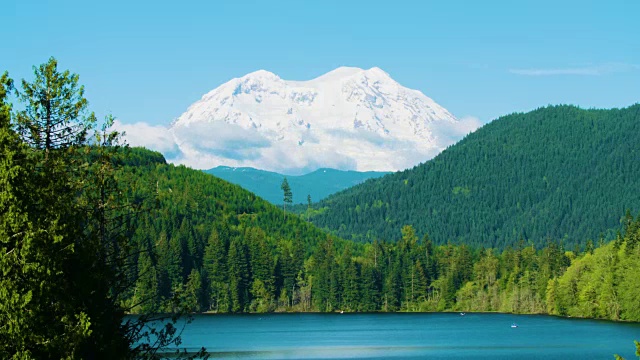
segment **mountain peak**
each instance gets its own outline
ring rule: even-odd
[[[362,69],[357,67],[342,66],[337,68],[315,78],[308,82],[328,81],[332,81],[332,80],[348,78],[366,71]]]
[[[377,80],[387,79],[393,81],[389,74],[377,67],[373,67],[367,70],[357,67],[342,66],[328,72],[320,76],[308,81],[312,83],[338,81],[343,81],[347,79],[356,78],[359,76],[364,76],[376,79]],[[307,82],[296,82],[302,84]]]
[[[270,71],[260,70],[232,80],[211,91],[193,105],[173,123],[172,131],[181,152],[197,160],[197,164],[190,162],[191,166],[207,168],[223,165],[238,167],[247,166],[282,172],[308,172],[320,168],[366,171],[386,171],[404,169],[429,159],[466,134],[460,132],[457,119],[445,109],[419,91],[408,89],[395,82],[386,72],[377,67],[366,69],[345,66],[337,68],[312,80],[304,81],[286,81]]]
[[[391,79],[390,75],[386,72],[381,69],[382,68],[377,67],[373,67],[367,70],[366,71],[367,75],[372,75],[378,77],[386,77]]]
[[[241,80],[246,79],[252,79],[256,78],[265,79],[280,79],[280,77],[273,73],[269,71],[262,69],[255,71],[245,75],[240,78]]]

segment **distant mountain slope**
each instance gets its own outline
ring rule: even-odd
[[[432,160],[411,169],[390,175],[344,191],[328,198],[317,205],[323,211],[316,211],[312,221],[322,227],[330,228],[343,237],[355,239],[395,238],[404,224],[412,224],[420,235],[427,233],[438,243],[450,241],[486,246],[503,247],[523,239],[539,243],[548,239],[563,239],[566,246],[589,239],[597,239],[601,231],[619,226],[619,216],[629,209],[635,214],[640,208],[640,104],[628,108],[607,110],[585,110],[572,106],[552,106],[525,113],[518,113],[502,117],[486,125],[449,148]]]
[[[316,202],[334,193],[359,184],[369,179],[384,176],[387,172],[368,172],[346,171],[331,169],[319,169],[308,174],[299,176],[287,176],[287,180],[292,190],[294,204],[307,203],[307,195],[311,195],[312,201]],[[285,175],[277,173],[251,168],[236,168],[220,166],[206,171],[205,172],[240,186],[252,192],[273,204],[281,204],[283,200],[283,193],[281,189],[281,184]]]

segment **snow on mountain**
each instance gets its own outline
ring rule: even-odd
[[[382,70],[375,67],[367,70],[351,67],[341,67],[314,79],[306,81],[287,81],[268,71],[261,70],[231,80],[206,94],[173,122],[170,130],[182,155],[177,161],[199,168],[209,168],[221,165],[240,167],[247,166],[274,171],[301,173],[323,167],[364,171],[384,171],[404,169],[429,159],[479,125],[473,124],[472,128],[456,119],[452,114],[419,91],[403,87]]]

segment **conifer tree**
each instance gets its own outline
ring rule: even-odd
[[[79,78],[77,74],[71,74],[68,70],[61,72],[57,70],[57,60],[52,57],[46,63],[34,68],[35,78],[32,83],[22,79],[22,91],[19,96],[26,108],[17,114],[17,127],[20,134],[32,147],[45,151],[45,159],[53,149],[63,149],[84,144],[90,132],[95,126],[97,120],[95,114],[87,112],[88,102],[84,97],[84,87],[78,84]]]
[[[227,312],[230,310],[228,277],[227,268],[227,247],[225,239],[222,239],[218,231],[214,228],[211,233],[206,247],[203,261],[209,283],[210,297],[209,295],[210,309],[217,312]]]
[[[228,268],[231,305],[231,311],[236,312],[240,312],[244,311],[248,300],[248,271],[246,251],[244,244],[239,237],[233,237],[230,243],[228,255]]]
[[[23,80],[19,98],[24,102],[24,110],[16,115],[18,130],[24,142],[30,146],[22,150],[22,161],[16,165],[29,174],[22,177],[20,186],[29,193],[29,197],[21,200],[25,215],[16,217],[24,220],[23,225],[29,225],[22,231],[7,235],[15,241],[10,253],[19,256],[12,267],[26,266],[12,275],[7,272],[5,279],[15,285],[18,293],[27,294],[29,299],[23,303],[25,310],[19,313],[23,318],[21,325],[13,328],[28,338],[23,348],[13,348],[11,356],[46,357],[91,357],[99,353],[103,356],[124,357],[129,353],[129,344],[122,321],[123,312],[113,291],[118,280],[106,258],[113,255],[114,248],[107,248],[101,241],[104,228],[100,225],[100,209],[87,215],[78,194],[87,193],[88,185],[96,183],[92,166],[83,166],[82,154],[77,151],[87,145],[87,134],[94,127],[95,117],[87,112],[82,88],[77,85],[78,76],[57,72],[57,62],[53,59],[35,69],[35,80],[31,83]],[[7,213],[3,210],[3,218],[13,218],[15,214]]]
[[[158,305],[160,304],[159,279],[157,270],[153,264],[150,256],[150,252],[147,248],[140,252],[138,263],[138,276],[136,284],[136,293],[134,306],[137,306],[132,310],[143,313],[152,313],[159,310]]]
[[[128,225],[137,210],[121,193],[115,178],[115,168],[126,151],[118,146],[118,133],[109,131],[114,118],[108,117],[100,131],[95,131],[96,117],[88,111],[83,87],[78,85],[78,75],[58,71],[56,59],[51,58],[47,63],[34,68],[35,79],[31,82],[23,80],[18,96],[23,104],[12,125],[5,99],[11,82],[3,75],[0,87],[0,201],[0,322],[6,326],[0,326],[0,358],[127,358],[147,355],[162,347],[179,341],[171,327],[155,331],[156,347],[144,341],[143,328],[148,318],[142,317],[134,321],[123,321],[125,298],[133,288],[132,274],[137,274],[138,264],[124,235],[128,233]]]
[[[286,218],[286,205],[289,204],[291,205],[292,201],[292,192],[289,184],[286,177],[285,177],[282,182],[281,184],[281,188],[283,192],[283,210],[285,218]]]

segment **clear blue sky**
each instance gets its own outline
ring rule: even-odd
[[[513,111],[525,111],[549,104],[569,103],[587,107],[624,107],[640,101],[640,0],[584,1],[541,0],[533,1],[328,1],[213,1],[51,1],[5,0],[0,5],[0,71],[8,70],[13,78],[31,77],[31,65],[43,63],[52,55],[58,59],[61,67],[79,74],[92,107],[101,116],[109,111],[126,123],[142,121],[152,124],[167,124],[206,92],[231,79],[264,68],[292,81],[310,79],[339,66],[380,67],[404,86],[421,90],[459,117],[475,116],[484,122]]]

